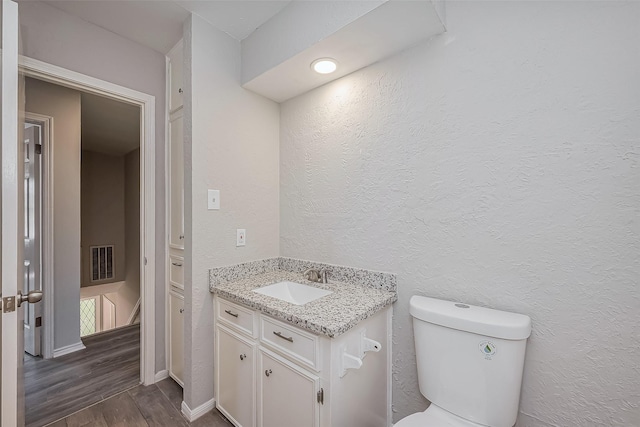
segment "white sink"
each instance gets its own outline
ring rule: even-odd
[[[253,290],[253,292],[269,296],[297,305],[303,305],[333,293],[333,291],[318,288],[298,283],[288,281],[284,281]]]

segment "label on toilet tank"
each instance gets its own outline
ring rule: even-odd
[[[484,355],[486,360],[491,360],[493,355],[495,355],[497,348],[491,341],[485,341],[487,340],[483,341],[479,344],[479,348],[480,352]]]

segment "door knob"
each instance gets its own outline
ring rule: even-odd
[[[23,295],[21,291],[18,291],[16,301],[17,299],[17,304],[19,308],[24,302],[32,303],[35,303],[40,302],[43,296],[43,292],[38,290],[34,290],[29,292],[28,293],[27,295]]]

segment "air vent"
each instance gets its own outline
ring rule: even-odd
[[[114,245],[108,245],[106,246],[94,246],[90,248],[91,252],[91,273],[92,281],[99,281],[114,278],[114,268],[113,261]]]

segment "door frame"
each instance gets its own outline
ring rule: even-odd
[[[42,152],[41,201],[41,211],[50,213],[41,217],[41,265],[53,266],[53,259],[53,235],[54,214],[53,205],[53,146],[54,142],[53,138],[54,122],[53,117],[29,112],[25,113],[25,121],[41,123],[43,131]],[[42,289],[45,296],[42,302],[43,306],[43,318],[48,320],[42,325],[41,350],[43,358],[48,359],[53,357],[54,348],[53,343],[53,307],[53,299],[46,295],[53,295],[53,289],[54,277],[52,268],[40,269],[42,284]]]
[[[156,233],[155,226],[156,220],[155,197],[155,96],[148,94],[24,56],[19,56],[19,70],[26,76],[89,93],[104,96],[140,107],[140,153],[140,258],[141,338],[140,377],[142,383],[146,385],[155,384],[155,311]],[[47,313],[45,306],[45,322],[51,329],[51,338],[53,338],[53,312]],[[53,295],[53,280],[43,283],[44,295]],[[54,231],[50,229],[50,236]],[[53,339],[49,345],[53,346]],[[50,254],[44,253],[44,257]]]
[[[41,139],[40,143],[42,151],[40,170],[40,211],[39,218],[40,226],[39,230],[40,250],[39,264],[38,268],[40,284],[40,290],[44,291],[45,274],[42,268],[44,264],[44,258],[50,246],[52,252],[53,248],[52,242],[46,237],[45,230],[54,228],[49,228],[49,224],[53,225],[53,207],[51,195],[52,188],[47,188],[50,183],[49,179],[54,177],[48,175],[52,165],[52,160],[50,157],[53,151],[50,145],[52,143],[53,117],[24,111],[24,120],[19,124],[36,123],[41,127]],[[39,354],[46,358],[52,357],[46,355],[48,352],[43,344],[47,341],[45,335],[48,330],[44,327],[39,329],[34,326],[35,333]],[[43,319],[45,315],[45,306],[53,300],[46,297],[42,302],[42,306],[34,305],[34,309]],[[43,215],[43,213],[48,211],[52,213],[49,215]],[[46,272],[51,273],[51,281],[53,276],[50,269]],[[25,320],[28,324],[29,320],[25,315]]]

